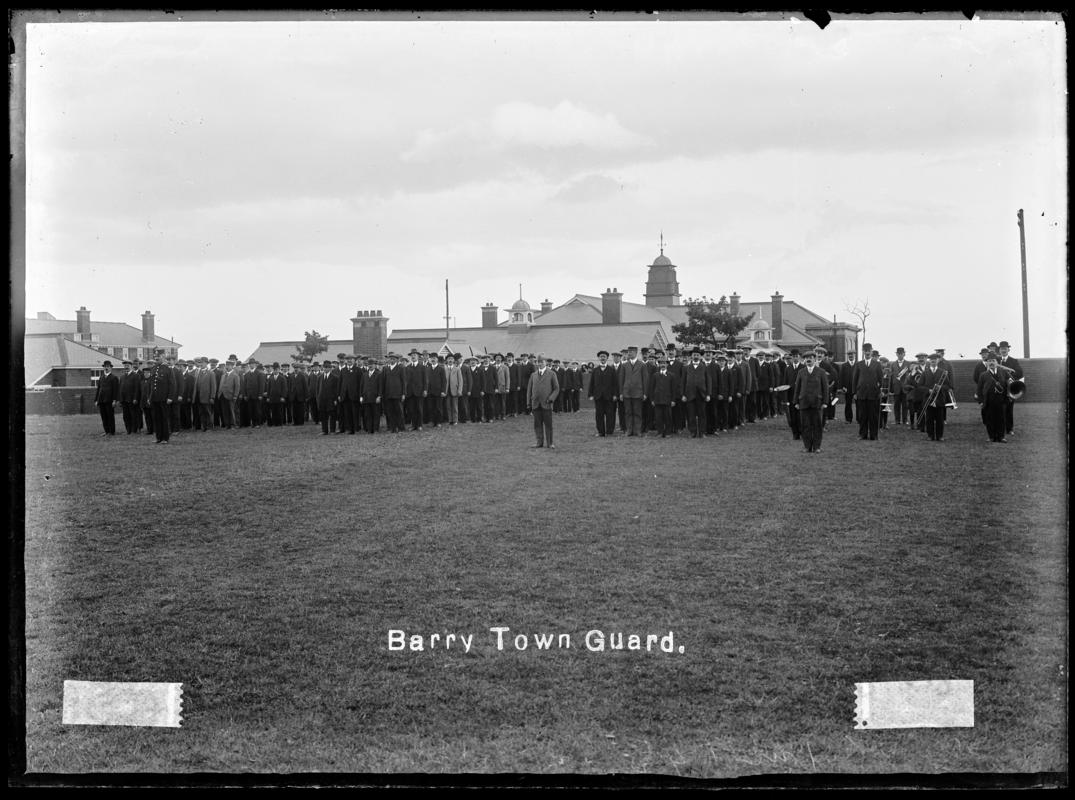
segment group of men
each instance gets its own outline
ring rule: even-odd
[[[173,432],[269,427],[320,423],[322,435],[380,431],[382,418],[389,432],[469,423],[488,423],[532,412],[527,393],[529,378],[538,368],[538,359],[530,354],[492,354],[464,358],[459,352],[448,356],[412,350],[407,360],[392,352],[382,359],[340,352],[335,360],[271,364],[267,369],[253,359],[241,363],[233,354],[224,362],[204,357],[185,361],[158,349],[152,362],[124,361],[125,375],[113,375],[111,361],[104,362],[95,400],[101,411],[105,435],[115,435],[114,406],[122,405],[125,432],[155,434],[158,443],[168,442]],[[577,412],[583,382],[579,362],[548,364],[559,375],[551,413]]]
[[[666,350],[633,347],[597,353],[598,363],[547,361],[531,354],[443,355],[412,350],[406,359],[393,352],[383,359],[340,352],[336,359],[263,367],[259,362],[200,358],[185,362],[158,350],[152,363],[123,362],[127,373],[117,378],[107,360],[96,390],[106,436],[115,433],[114,415],[105,409],[121,404],[127,434],[145,431],[165,443],[173,432],[318,423],[322,435],[381,431],[382,418],[389,432],[469,423],[487,423],[533,412],[534,402],[529,394],[531,376],[540,369],[545,387],[535,428],[540,444],[552,444],[551,420],[543,412],[577,412],[584,385],[595,410],[596,437],[689,434],[695,439],[737,429],[755,421],[785,417],[794,441],[802,441],[805,452],[819,452],[826,422],[835,418],[837,397],[843,397],[845,422],[858,421],[860,440],[875,440],[888,423],[916,428],[933,441],[943,441],[947,408],[955,406],[953,371],[942,349],[908,358],[901,346],[891,362],[865,343],[861,361],[852,352],[838,365],[821,345],[804,352],[751,351],[747,346],[728,349],[668,346]],[[1021,368],[1005,342],[982,349],[982,362],[975,369],[976,396],[991,441],[1002,441],[1013,432],[1013,403],[1007,390],[1010,381],[1023,378]]]

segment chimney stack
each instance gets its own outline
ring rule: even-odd
[[[143,343],[152,343],[155,341],[154,316],[148,309],[142,315],[142,339]]]
[[[90,332],[90,312],[83,306],[76,311],[76,333],[88,335]]]
[[[729,307],[729,312],[731,316],[739,316],[739,305],[740,297],[737,293],[733,292],[729,299],[730,304]]]
[[[482,329],[495,329],[497,325],[498,307],[490,302],[482,307]]]
[[[782,322],[782,306],[783,296],[777,291],[772,296],[772,334],[773,340],[778,342],[783,339]]]
[[[388,318],[383,316],[381,310],[357,310],[355,318],[351,319],[353,326],[353,352],[357,355],[361,355],[378,358],[384,358],[388,353],[387,340],[387,326]]]
[[[553,308],[553,304],[546,298],[541,304],[541,313],[544,314],[550,312]]]
[[[622,323],[622,293],[618,292],[617,288],[613,287],[602,294],[602,324],[607,325],[617,325]]]

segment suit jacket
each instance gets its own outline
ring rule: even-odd
[[[771,362],[763,362],[758,365],[757,375],[758,379],[756,391],[768,393],[771,388],[776,385],[773,380],[773,366]]]
[[[132,372],[122,376],[120,380],[119,397],[120,401],[126,403],[133,403],[140,404],[141,400],[141,390],[142,378],[140,373],[136,372]]]
[[[745,395],[755,390],[754,378],[754,374],[749,362],[745,359],[740,362],[733,362],[732,366],[739,371],[739,387],[738,391]]]
[[[837,368],[839,382],[838,387],[844,389],[846,394],[850,396],[853,392],[854,369],[858,362],[851,364],[843,361]]]
[[[299,401],[305,401],[308,394],[308,377],[305,373],[299,372],[291,376],[291,380],[289,386],[289,401],[293,403]]]
[[[428,392],[428,378],[424,364],[418,363],[411,363],[404,367],[404,375],[405,397],[422,397],[424,392]]]
[[[360,402],[367,404],[375,404],[383,394],[383,369],[377,368],[371,370],[367,368],[362,370],[360,386]]]
[[[647,398],[655,405],[673,405],[681,397],[677,394],[678,386],[674,376],[666,370],[663,374],[658,370],[651,375],[647,388]]]
[[[499,365],[494,366],[497,382],[497,390],[501,393],[507,393],[510,387],[510,370],[507,364],[502,363]]]
[[[151,377],[143,373],[140,378],[140,401],[142,406],[148,408],[150,403],[151,383]]]
[[[955,389],[954,378],[954,371],[950,363],[946,359],[940,358],[938,362],[938,369],[947,372],[947,386],[953,390]]]
[[[927,366],[923,371],[918,382],[918,388],[924,391],[922,401],[928,400],[928,394],[936,386],[940,387],[932,404],[935,408],[943,407],[948,401],[947,389],[951,387],[950,378],[950,373],[946,373],[939,365],[934,371]]]
[[[285,376],[281,373],[267,375],[266,386],[267,398],[270,403],[275,403],[284,402],[287,397],[287,384]]]
[[[590,374],[589,398],[596,400],[605,400],[610,401],[619,396],[619,384],[616,371],[611,365],[606,363],[603,367],[598,365]]]
[[[977,387],[977,399],[988,407],[998,404],[1005,404],[1007,400],[1007,386],[1010,380],[1009,374],[998,368],[995,375],[987,369],[979,376]]]
[[[178,398],[178,387],[174,369],[166,365],[155,365],[150,374],[148,399],[152,402],[164,402],[168,400],[175,402]]]
[[[625,398],[640,399],[644,396],[646,390],[644,365],[640,360],[628,361],[623,362],[620,378],[620,395]]]
[[[740,377],[740,373],[738,369],[726,365],[723,369],[718,368],[717,373],[717,379],[716,383],[711,385],[711,393],[723,397],[723,400],[733,399],[736,393],[740,391],[739,385]]]
[[[520,387],[524,385],[521,381],[521,364],[513,361],[512,363],[507,365],[509,372],[509,391],[512,392],[517,391]]]
[[[242,376],[242,395],[249,399],[254,399],[262,397],[266,391],[266,374],[260,370],[253,370],[246,373]]]
[[[438,363],[429,367],[427,374],[427,382],[429,395],[438,397],[447,392],[447,377],[446,367],[442,364]]]
[[[852,392],[857,399],[868,400],[880,400],[880,388],[883,376],[883,368],[875,358],[868,361],[859,361],[854,365]]]
[[[193,397],[196,384],[196,371],[192,370],[184,373],[182,380],[182,388],[181,395],[185,403],[193,402]]]
[[[997,358],[1000,365],[1010,368],[1016,371],[1010,375],[1012,379],[1021,379],[1024,377],[1024,373],[1020,363],[1017,359],[1009,355],[1005,358],[1001,359]],[[998,370],[999,372],[1003,372],[1003,370]]]
[[[120,384],[119,379],[115,373],[110,373],[101,375],[98,381],[94,402],[97,404],[109,404],[119,401],[120,397]]]
[[[237,371],[233,370],[221,376],[217,390],[217,395],[227,400],[236,400],[239,396],[241,392],[241,385],[240,376]]]
[[[495,366],[490,364],[480,368],[476,374],[480,374],[481,380],[481,390],[487,395],[495,394],[497,387],[497,378]]]
[[[307,374],[307,389],[306,400],[316,402],[317,395],[324,378],[324,373],[318,371]]]
[[[317,400],[319,407],[326,408],[330,407],[336,403],[340,394],[341,375],[339,370],[334,367],[324,374],[318,388]]]
[[[540,371],[535,371],[530,378],[527,390],[527,408],[541,408],[550,409],[559,393],[559,382],[553,369],[546,368],[543,375]]]
[[[192,398],[194,402],[203,404],[212,403],[215,398],[216,394],[215,376],[212,370],[206,369],[200,369],[195,371],[194,386],[192,394]]]
[[[394,367],[387,367],[382,370],[382,391],[381,395],[384,400],[399,400],[404,397],[406,386],[406,380],[404,374],[404,367],[397,365]]]
[[[710,383],[709,374],[704,364],[700,362],[696,368],[694,364],[687,365],[684,370],[680,395],[689,401],[700,399],[704,400],[708,396],[712,396],[712,388]]]
[[[530,362],[518,363],[519,371],[519,380],[518,387],[523,390],[527,389],[530,377],[536,369],[534,364]]]
[[[811,372],[808,368],[801,369],[797,375],[793,388],[792,404],[798,404],[799,409],[825,408],[829,401],[829,377],[826,372],[816,365]]]
[[[463,390],[463,381],[462,368],[454,365],[447,368],[446,379],[446,389],[449,397],[458,397],[462,396]]]

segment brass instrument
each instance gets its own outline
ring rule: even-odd
[[[1015,378],[1010,380],[1007,385],[1007,396],[1013,402],[1020,399],[1025,394],[1026,386],[1024,378]],[[1008,373],[1015,374],[1016,370],[997,363],[997,368]]]

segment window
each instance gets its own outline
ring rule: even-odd
[[[90,370],[90,385],[93,387],[97,387],[100,378],[103,373],[102,369],[94,368]]]

